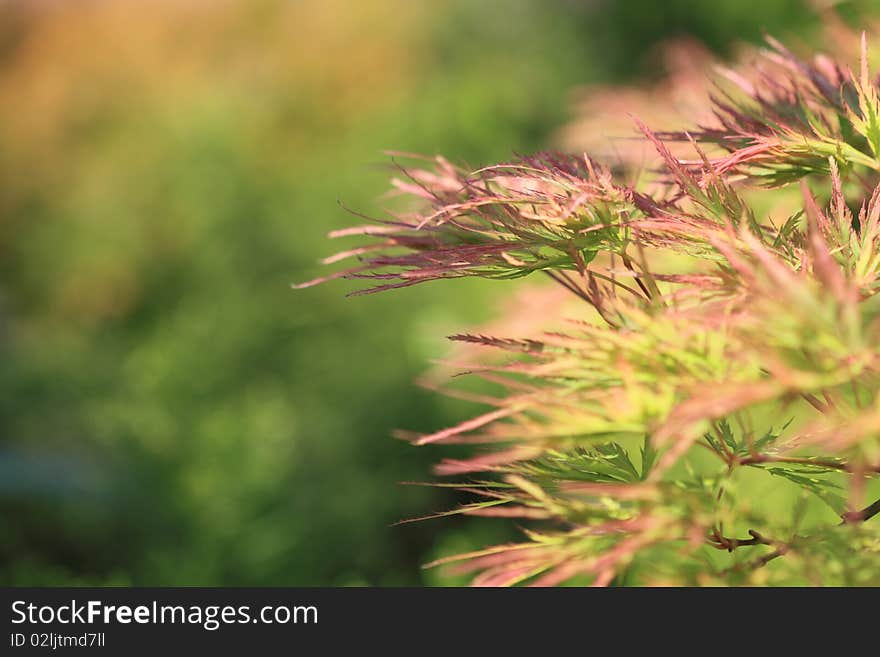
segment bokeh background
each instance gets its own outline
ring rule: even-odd
[[[412,382],[448,348],[442,336],[491,318],[505,292],[496,283],[460,282],[350,299],[345,281],[295,293],[289,285],[322,273],[316,261],[335,250],[324,234],[355,221],[338,203],[371,214],[380,214],[389,173],[384,149],[443,154],[475,166],[551,145],[572,114],[572,91],[581,84],[635,84],[658,75],[658,46],[673,38],[694,37],[722,56],[767,32],[809,40],[827,3],[777,0],[0,0],[0,584],[236,585],[397,585],[453,583],[419,565],[436,556],[502,539],[512,529],[504,522],[454,518],[392,527],[400,519],[448,508],[456,501],[442,490],[399,486],[398,481],[427,479],[437,452],[392,439],[394,428],[430,430],[458,420],[474,409],[416,387]],[[863,2],[840,4],[843,13],[874,9]]]

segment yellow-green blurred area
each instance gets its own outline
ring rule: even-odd
[[[400,481],[427,480],[439,450],[413,447],[390,436],[395,428],[432,431],[474,410],[412,385],[414,380],[447,349],[443,336],[489,318],[508,290],[502,283],[454,282],[347,300],[354,283],[339,282],[295,293],[289,285],[323,273],[317,261],[338,247],[324,239],[327,231],[358,222],[336,202],[371,215],[380,214],[389,171],[384,149],[444,154],[475,166],[545,147],[569,117],[569,91],[580,83],[629,81],[654,75],[656,44],[690,34],[723,53],[737,40],[758,40],[763,32],[809,35],[817,16],[807,1],[395,0],[7,0],[0,3],[0,549],[4,584],[324,585],[445,583],[442,576],[419,568],[433,557],[513,535],[506,521],[447,519],[392,527],[399,520],[452,507],[456,498],[443,490],[399,486]]]

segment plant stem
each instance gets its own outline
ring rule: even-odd
[[[735,464],[742,465],[756,465],[766,463],[781,463],[811,465],[847,472],[854,472],[853,466],[846,462],[828,459],[819,459],[808,457],[793,457],[777,456],[762,454],[759,454],[737,459]],[[875,473],[880,473],[880,466],[873,466],[862,470],[862,472]]]
[[[880,498],[860,511],[847,513],[843,514],[844,524],[852,524],[866,521],[879,514],[880,514]]]

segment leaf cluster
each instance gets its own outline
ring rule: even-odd
[[[336,257],[359,257],[358,265],[334,275],[370,280],[369,292],[464,276],[510,279],[541,272],[583,301],[581,316],[558,319],[558,329],[539,335],[495,337],[472,332],[452,339],[503,351],[507,358],[478,365],[472,373],[504,389],[485,413],[446,430],[412,437],[415,443],[473,444],[472,457],[440,461],[437,473],[464,479],[452,484],[476,499],[451,513],[531,520],[525,540],[445,559],[483,585],[589,583],[682,584],[801,583],[878,584],[876,504],[868,504],[880,466],[880,88],[869,70],[865,39],[857,74],[824,56],[806,62],[772,39],[761,61],[748,71],[727,74],[738,88],[713,98],[714,123],[682,131],[656,133],[641,123],[638,129],[657,154],[662,167],[648,183],[629,182],[589,156],[544,153],[468,172],[440,157],[402,170],[394,188],[413,201],[409,210],[336,235],[361,234],[374,240]],[[762,212],[762,196],[786,193],[789,188],[800,194],[796,211],[780,218]],[[672,154],[675,141],[689,143],[693,158]]]

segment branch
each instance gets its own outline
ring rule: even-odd
[[[801,393],[801,396],[814,408],[821,413],[826,414],[830,411],[830,407],[819,400],[813,395],[809,393]]]
[[[578,286],[568,278],[562,275],[549,270],[543,270],[546,275],[583,300],[593,305],[594,305],[592,301],[586,293],[577,287]]]
[[[860,511],[850,512],[843,514],[843,524],[852,524],[861,522],[865,522],[876,515],[880,514],[880,498]]]
[[[621,256],[623,262],[626,267],[633,272],[633,277],[636,283],[649,300],[653,298],[653,296],[649,290],[642,281],[640,273],[635,269],[631,260],[624,252]]]
[[[726,537],[721,534],[718,529],[714,529],[712,535],[709,539],[709,544],[718,549],[725,549],[729,552],[732,552],[739,547],[759,545],[778,545],[779,543],[770,539],[751,529],[747,531],[751,537],[750,539],[739,539]]]
[[[737,564],[723,571],[722,575],[748,568],[753,569],[761,568],[771,561],[786,554],[791,548],[793,543],[798,540],[805,540],[805,537],[794,536],[790,543],[775,541],[764,536],[753,530],[747,530],[752,538],[748,539],[739,539],[724,537],[716,528],[709,540],[709,544],[718,549],[725,549],[729,552],[733,552],[736,548],[745,546],[764,545],[777,546],[774,550],[754,560]],[[853,524],[866,521],[880,513],[880,498],[860,511],[843,514],[843,524]]]

